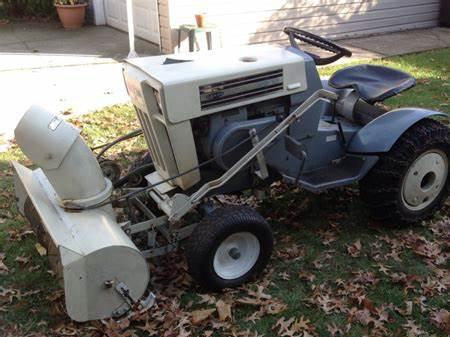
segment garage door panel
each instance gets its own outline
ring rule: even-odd
[[[140,37],[149,41],[159,44],[159,18],[157,10],[157,0],[133,0],[133,12],[135,31],[136,36]],[[107,24],[111,26],[124,31],[128,31],[128,24],[126,6],[126,0],[104,0]]]

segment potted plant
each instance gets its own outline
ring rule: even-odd
[[[206,25],[206,13],[202,12],[204,13],[195,14],[195,17],[197,25],[200,28],[204,28]]]
[[[74,29],[82,27],[84,23],[87,3],[83,0],[55,0],[55,6],[60,20],[62,24],[65,29]]]

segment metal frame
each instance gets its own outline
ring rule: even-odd
[[[141,250],[141,252],[146,259],[164,255],[177,249],[180,241],[190,236],[190,235],[197,224],[195,223],[179,228],[171,228],[167,215],[157,216],[137,197],[133,197],[127,205],[129,212],[133,206],[138,209],[146,216],[147,220],[134,223],[133,224],[129,221],[122,223],[121,227],[126,234],[131,238],[135,234],[143,232],[147,232],[147,245],[148,249]],[[157,237],[162,237],[165,243],[161,246],[157,240]]]
[[[321,88],[312,95],[302,104],[289,115],[259,142],[253,142],[254,147],[220,177],[205,184],[198,190],[190,196],[182,194],[176,194],[170,199],[162,201],[163,204],[161,208],[169,217],[169,221],[178,221],[207,195],[209,192],[222,186],[232,178],[245,166],[288,128],[292,124],[301,118],[304,113],[314,106],[316,102],[322,99],[326,99],[335,101],[339,98],[337,94]]]
[[[160,193],[156,188],[149,191],[148,194],[158,207],[165,215],[157,216],[140,200],[138,196],[134,197],[128,202],[129,213],[132,207],[139,209],[145,216],[147,220],[132,224],[131,221],[126,222],[121,225],[126,234],[131,237],[132,235],[142,232],[147,232],[147,249],[141,251],[145,258],[150,258],[166,254],[177,249],[180,241],[190,236],[197,224],[195,223],[175,229],[172,224],[180,220],[184,215],[190,211],[207,195],[212,191],[224,185],[256,157],[259,169],[255,173],[263,179],[267,176],[267,168],[264,156],[262,151],[268,146],[290,126],[301,118],[303,114],[315,105],[317,101],[325,99],[334,101],[338,99],[338,94],[322,89],[317,91],[302,104],[292,112],[262,139],[260,141],[255,130],[249,130],[252,137],[253,148],[248,152],[220,177],[216,179],[206,183],[190,196],[178,193],[171,197],[166,194]],[[165,242],[165,245],[158,245],[157,236],[162,237]]]

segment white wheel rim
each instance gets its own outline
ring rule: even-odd
[[[448,159],[445,153],[439,150],[430,150],[419,156],[413,163],[408,170],[404,178],[402,186],[402,199],[405,207],[410,210],[415,211],[419,211],[424,209],[436,200],[445,186],[448,174]]]
[[[230,280],[238,278],[249,272],[257,262],[260,252],[260,244],[258,238],[253,234],[249,232],[238,232],[229,236],[219,245],[214,256],[213,267],[216,274],[223,279]]]

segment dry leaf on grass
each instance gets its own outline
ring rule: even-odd
[[[296,319],[292,316],[288,321],[284,317],[280,318],[272,328],[274,330],[278,329],[278,335],[281,336],[289,336],[287,337],[301,336],[305,337],[312,336],[315,330],[314,326],[311,325],[309,320],[304,318],[304,316],[299,317],[301,318]]]
[[[228,319],[229,317],[230,321],[232,319],[231,308],[231,304],[227,303],[222,300],[219,300],[216,304],[216,306],[219,318],[220,321],[224,321]]]
[[[215,297],[207,294],[198,294],[198,296],[202,299],[196,303],[200,304],[204,304],[205,303],[211,305],[215,303],[216,301]]]
[[[44,256],[47,255],[47,251],[45,247],[43,247],[40,243],[37,243],[36,242],[35,247],[37,251],[40,256]]]
[[[28,257],[21,255],[22,256],[17,256],[15,259],[15,261],[22,265],[24,265],[28,263],[30,259],[30,257]]]
[[[440,329],[444,331],[449,334],[450,334],[450,312],[444,309],[441,310],[437,312],[433,312],[430,317],[431,323]]]
[[[314,274],[310,273],[308,273],[301,271],[298,276],[299,276],[300,279],[303,280],[310,282],[313,282],[315,280],[316,276]]]
[[[191,317],[192,322],[194,325],[198,324],[203,321],[209,318],[216,310],[215,308],[211,309],[208,309],[196,310],[191,313],[192,316]]]
[[[357,257],[360,255],[362,246],[361,243],[362,242],[358,239],[355,243],[352,244],[347,246],[347,251],[349,255],[353,257]]]
[[[0,275],[3,274],[7,274],[9,272],[9,268],[4,264],[3,259],[5,258],[5,254],[4,253],[0,253]]]
[[[407,333],[407,337],[417,337],[425,334],[425,331],[421,330],[421,329],[420,325],[414,324],[416,323],[412,320],[408,320],[406,324],[403,325]]]

